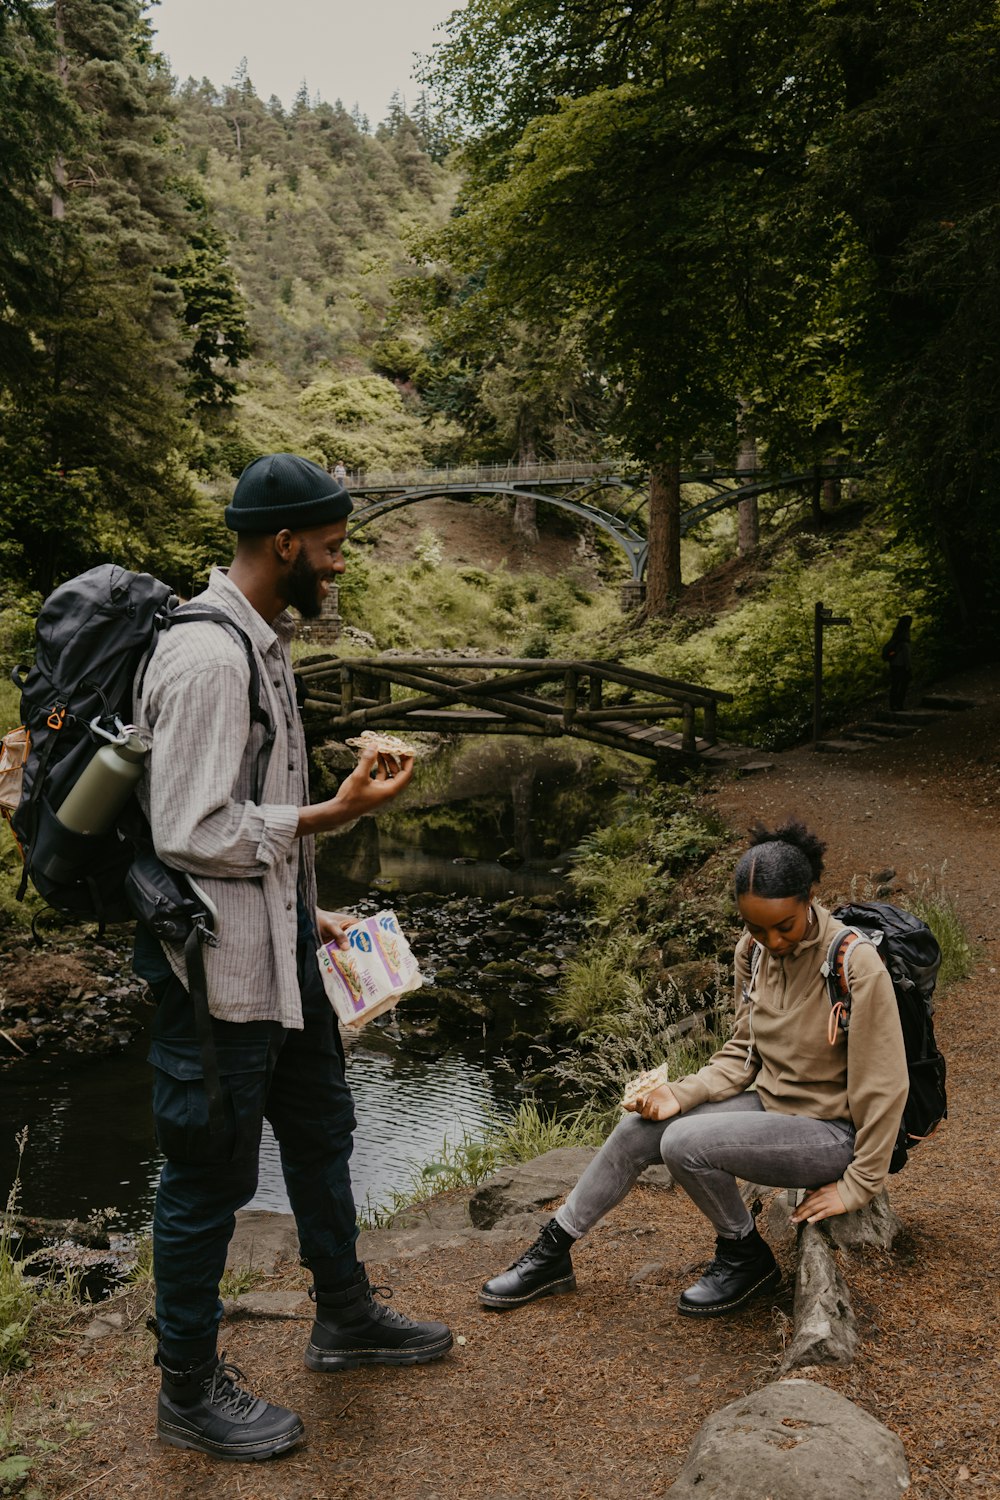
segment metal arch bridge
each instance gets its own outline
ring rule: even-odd
[[[495,495],[511,498],[526,498],[574,513],[608,533],[628,557],[633,583],[642,583],[648,560],[648,533],[649,475],[615,473],[612,464],[555,463],[485,466],[400,473],[347,475],[346,483],[351,495],[369,501],[351,520],[352,534],[389,512],[434,498],[470,498],[476,495]],[[806,472],[777,472],[755,469],[717,468],[709,458],[704,466],[680,473],[680,487],[699,490],[699,497],[680,512],[680,534],[685,535],[706,518],[741,501],[782,490],[806,489],[823,480],[860,477],[860,469],[824,464]]]

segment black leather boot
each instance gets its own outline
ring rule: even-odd
[[[487,1281],[480,1291],[479,1300],[483,1307],[493,1310],[507,1310],[545,1296],[572,1292],[577,1288],[569,1251],[575,1240],[553,1219],[545,1226],[536,1240],[506,1271]]]
[[[441,1322],[415,1322],[376,1301],[363,1266],[359,1266],[355,1282],[339,1292],[311,1292],[318,1309],[305,1355],[305,1366],[315,1371],[347,1370],[369,1365],[406,1365],[429,1362],[443,1355],[452,1347],[453,1339],[449,1327]],[[376,1291],[385,1296],[392,1296],[391,1289],[379,1287]]]
[[[754,1297],[768,1292],[780,1284],[781,1274],[771,1250],[754,1227],[748,1235],[738,1240],[717,1237],[715,1255],[700,1280],[683,1292],[678,1303],[678,1311],[682,1314],[696,1316],[715,1316],[730,1313],[742,1307]]]
[[[235,1381],[245,1379],[240,1369],[213,1355],[211,1359],[184,1372],[171,1369],[158,1357],[161,1373],[161,1388],[158,1401],[157,1432],[161,1441],[176,1447],[196,1450],[221,1459],[245,1461],[266,1459],[292,1448],[305,1436],[301,1419],[292,1411],[270,1403],[241,1388]]]

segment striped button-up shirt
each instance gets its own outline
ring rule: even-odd
[[[210,1013],[224,1021],[274,1020],[293,1030],[303,1027],[296,958],[298,899],[312,911],[316,901],[312,840],[295,838],[299,809],[309,801],[306,747],[296,701],[289,646],[294,626],[286,612],[269,625],[219,567],[197,602],[225,610],[249,637],[259,667],[261,700],[276,731],[269,756],[261,755],[266,731],[250,720],[250,671],[244,646],[226,627],[215,623],[186,623],[162,632],[134,702],[135,722],[151,731],[152,743],[139,797],[149,818],[157,854],[168,865],[191,874],[219,910],[218,947],[204,947]],[[182,948],[164,943],[165,953],[177,978],[187,981]]]

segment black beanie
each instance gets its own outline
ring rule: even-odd
[[[287,453],[278,453],[260,457],[251,462],[240,475],[231,502],[225,509],[225,522],[230,529],[239,533],[275,534],[284,529],[300,530],[322,525],[345,518],[354,507],[346,489],[320,466],[305,458]]]

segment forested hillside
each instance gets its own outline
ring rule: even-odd
[[[1000,148],[1000,24],[989,0],[890,1],[873,9],[867,0],[642,1],[474,0],[452,14],[423,72],[428,89],[409,116],[397,97],[374,129],[335,102],[261,100],[244,68],[232,81],[174,80],[152,44],[144,0],[0,0],[0,609],[25,619],[42,592],[82,564],[114,554],[191,588],[227,546],[218,505],[246,460],[264,449],[295,448],[324,463],[369,469],[450,462],[604,457],[649,474],[648,615],[670,616],[682,591],[680,471],[701,449],[811,476],[815,524],[823,476],[838,467],[861,476],[887,545],[900,538],[898,587],[917,590],[944,638],[978,646],[992,637],[1000,604],[996,350],[1000,333],[1000,198],[991,164]]]
[[[311,102],[303,91],[287,113],[274,97],[265,106],[245,76],[223,91],[189,81],[178,92],[176,129],[188,170],[195,174],[225,241],[246,309],[248,356],[242,364],[243,394],[237,405],[235,430],[221,440],[226,466],[273,446],[293,446],[330,465],[340,457],[350,469],[410,465],[433,459],[454,434],[442,423],[429,423],[409,377],[422,341],[422,329],[409,326],[396,311],[393,287],[411,267],[412,243],[447,216],[456,181],[436,159],[434,126],[421,106],[418,125],[394,99],[385,122],[369,135],[339,103]]]
[[[374,133],[337,105],[301,96],[287,112],[275,98],[264,104],[245,75],[224,86],[173,80],[151,43],[142,0],[3,0],[0,10],[0,553],[5,618],[27,616],[41,594],[70,572],[109,555],[151,568],[189,589],[228,547],[217,501],[249,458],[270,448],[295,448],[331,465],[338,457],[354,468],[434,461],[456,443],[457,428],[427,410],[409,377],[425,337],[394,307],[393,286],[412,266],[410,242],[443,222],[455,194],[439,129],[422,101],[412,120],[395,98]]]

